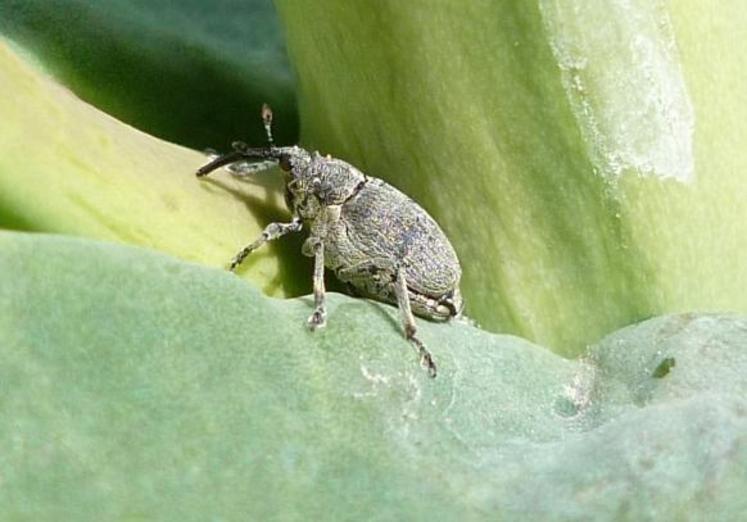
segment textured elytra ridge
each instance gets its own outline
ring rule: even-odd
[[[554,54],[561,69],[564,86],[577,122],[588,145],[597,169],[605,176],[613,178],[627,172],[689,182],[694,176],[693,142],[694,113],[680,66],[676,44],[668,13],[659,0],[607,0],[599,2],[565,2],[553,0],[540,0],[540,6],[544,24]]]
[[[744,491],[747,486],[747,317],[682,315],[661,317],[621,330],[594,346],[582,360],[569,361],[516,337],[490,334],[461,324],[419,323],[442,370],[437,380],[428,379],[399,331],[394,307],[331,293],[328,329],[311,334],[304,325],[313,300],[305,298],[284,301],[267,298],[234,276],[142,250],[70,238],[2,233],[0,241],[0,382],[6,383],[0,414],[13,422],[0,423],[3,481],[0,490],[0,518],[53,519],[188,518],[197,519],[387,519],[432,520],[434,512],[446,520],[544,519],[649,520],[664,512],[668,518],[736,519],[747,507]],[[667,359],[677,360],[666,376],[651,374]]]

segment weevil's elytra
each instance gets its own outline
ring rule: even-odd
[[[461,270],[456,254],[448,239],[433,218],[409,197],[382,180],[366,175],[347,162],[294,146],[274,146],[271,130],[272,112],[266,104],[262,109],[262,118],[268,137],[268,147],[252,148],[240,142],[233,143],[233,151],[216,158],[197,171],[197,177],[205,176],[217,168],[242,162],[239,170],[245,173],[258,172],[267,164],[278,164],[285,174],[286,187],[285,198],[294,218],[288,223],[272,223],[266,227],[261,236],[240,251],[231,262],[230,269],[234,269],[253,251],[269,241],[306,228],[309,234],[302,248],[303,254],[315,258],[313,280],[315,308],[307,323],[312,330],[324,326],[326,322],[324,268],[332,270],[340,280],[348,284],[361,296],[399,305],[405,337],[417,348],[423,365],[432,377],[436,377],[436,366],[429,351],[418,337],[413,314],[432,320],[443,321],[461,314],[463,303],[459,289]]]

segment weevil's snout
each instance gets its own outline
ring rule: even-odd
[[[213,160],[199,168],[196,172],[196,177],[203,177],[215,170],[221,167],[238,161],[242,158],[242,154],[238,151],[234,151],[217,157],[216,156]]]

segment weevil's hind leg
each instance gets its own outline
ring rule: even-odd
[[[417,350],[420,357],[420,364],[427,370],[430,377],[434,378],[437,374],[437,368],[430,353],[422,341],[416,335],[417,330],[415,320],[412,313],[405,275],[405,268],[401,265],[397,271],[397,275],[395,285],[395,291],[398,305],[401,315],[404,330],[406,338],[413,343]]]
[[[299,217],[295,217],[290,223],[271,223],[264,229],[260,237],[250,244],[245,247],[235,255],[230,264],[229,270],[233,271],[243,262],[245,258],[255,250],[267,242],[274,240],[283,236],[290,232],[300,231],[302,227],[302,222]]]
[[[309,328],[314,330],[325,326],[326,322],[325,295],[324,272],[324,244],[322,240],[316,239],[312,245],[312,249],[314,256],[314,262],[313,285],[315,304],[315,309],[308,321]]]

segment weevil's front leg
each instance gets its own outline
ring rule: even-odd
[[[315,304],[315,310],[309,318],[308,323],[309,327],[314,330],[325,326],[326,322],[325,295],[324,272],[324,244],[322,240],[318,238],[308,238],[312,242],[311,247],[314,257],[314,264],[313,285]]]
[[[411,306],[408,292],[404,266],[400,266],[397,270],[397,276],[395,284],[395,291],[398,305],[401,315],[404,330],[406,338],[413,343],[417,350],[420,357],[421,366],[427,369],[430,377],[436,377],[437,373],[436,366],[429,351],[421,340],[416,337],[417,330],[415,320],[411,310]]]
[[[237,253],[231,262],[229,270],[234,271],[244,260],[248,255],[265,243],[281,237],[290,232],[300,231],[302,227],[302,222],[300,217],[294,217],[290,223],[271,223],[264,229],[260,237]]]
[[[260,172],[268,170],[277,166],[277,162],[268,160],[257,162],[241,161],[231,164],[226,167],[229,172],[237,178],[250,177]]]

